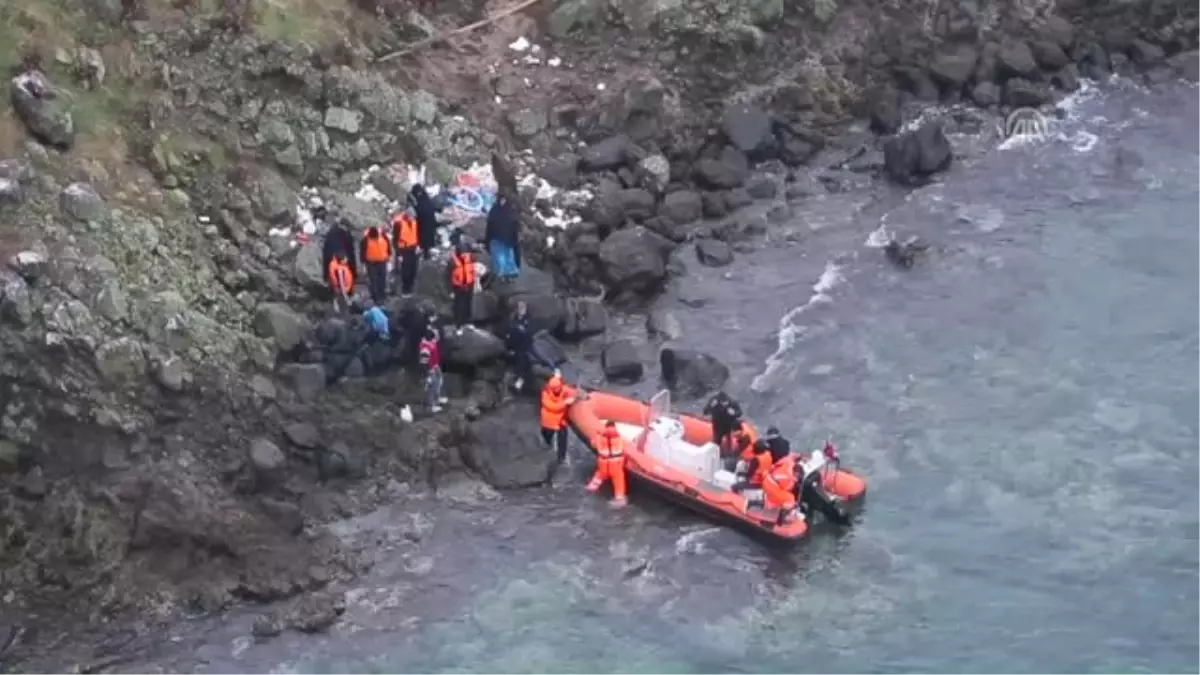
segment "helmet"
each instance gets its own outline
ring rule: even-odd
[[[779,428],[772,426],[767,429],[766,433],[766,437],[771,438],[775,438],[780,436]]]

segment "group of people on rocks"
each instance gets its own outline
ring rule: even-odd
[[[333,300],[335,315],[361,313],[366,330],[364,343],[398,344],[385,304],[389,294],[389,271],[394,269],[402,299],[414,295],[420,262],[431,260],[438,241],[438,214],[441,209],[423,185],[417,184],[408,193],[405,207],[391,214],[389,225],[370,226],[357,242],[352,225],[345,217],[333,219],[324,204],[316,199],[308,208],[313,219],[325,233],[322,248],[322,264]],[[500,195],[488,212],[486,234],[493,267],[492,278],[502,281],[514,280],[520,273],[520,217],[515,204],[507,195]],[[408,337],[405,361],[419,363],[424,371],[426,407],[432,412],[439,412],[448,401],[442,394],[443,374],[440,335],[430,315],[408,319],[403,332]],[[473,242],[457,230],[450,237],[452,248],[448,257],[448,274],[452,295],[451,316],[455,330],[460,332],[472,322],[474,296],[480,281]],[[521,391],[532,376],[533,331],[525,302],[518,302],[504,334],[515,368],[515,388]],[[366,277],[370,300],[355,302],[355,287],[361,271]]]
[[[313,219],[327,226],[322,252],[322,265],[334,302],[335,312],[344,313],[351,309],[361,263],[372,302],[379,306],[387,300],[389,293],[389,269],[395,269],[401,297],[409,297],[414,293],[421,261],[430,261],[438,240],[438,206],[422,184],[412,186],[406,200],[406,206],[393,214],[388,225],[371,225],[356,247],[351,223],[344,217],[331,222],[325,205],[316,202],[310,210]],[[519,212],[509,196],[500,194],[488,212],[485,236],[492,261],[494,278],[503,281],[514,279],[519,275],[521,260],[519,239],[521,227]],[[474,244],[458,230],[451,235],[452,249],[449,256],[448,273],[453,297],[452,312],[455,327],[461,329],[471,321],[474,294],[479,284]]]

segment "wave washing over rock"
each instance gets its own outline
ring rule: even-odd
[[[480,19],[474,4],[289,0],[187,7],[152,1],[64,6],[45,0],[13,0],[0,7],[0,61],[14,73],[0,117],[0,526],[0,662],[5,668],[98,671],[136,666],[268,670],[285,659],[309,663],[379,653],[378,663],[434,667],[562,663],[597,663],[572,628],[564,641],[510,638],[511,615],[529,607],[528,625],[583,625],[630,644],[628,667],[700,666],[665,647],[690,618],[758,596],[740,581],[703,599],[683,591],[715,575],[746,574],[807,589],[771,611],[754,604],[689,633],[713,638],[692,651],[706,669],[737,666],[729,646],[766,623],[816,629],[815,607],[836,608],[787,561],[785,573],[724,529],[688,538],[676,513],[638,502],[618,527],[568,480],[546,485],[553,463],[536,443],[536,405],[508,391],[500,327],[519,300],[590,384],[609,386],[595,356],[620,353],[650,374],[664,346],[727,362],[723,376],[685,380],[742,391],[763,415],[806,420],[797,435],[839,429],[883,494],[905,465],[882,453],[896,420],[856,419],[848,393],[860,382],[886,381],[896,396],[932,385],[917,372],[904,385],[882,375],[905,340],[880,345],[851,330],[842,309],[935,274],[950,243],[906,219],[906,209],[937,209],[941,179],[1029,148],[993,154],[985,133],[1014,108],[1036,107],[1071,124],[1070,91],[1109,91],[1113,71],[1158,88],[1196,77],[1196,7],[1186,3],[1089,3],[1035,11],[1019,2],[901,6],[885,2],[753,3],[689,0],[675,5],[546,0],[457,37],[442,33]],[[470,180],[516,195],[523,215],[524,274],[516,284],[482,289],[472,311],[478,330],[447,346],[449,410],[405,420],[423,394],[398,349],[359,350],[360,320],[331,316],[319,258],[320,232],[305,211],[315,197],[359,231],[382,222],[412,181],[410,167],[430,185],[465,188],[454,225],[479,242],[485,229]],[[886,610],[911,601],[872,584],[871,569],[902,575],[905,588],[936,577],[939,566],[871,529],[870,521],[850,536],[887,555],[849,561],[869,584],[834,580],[856,616],[894,623]],[[874,287],[862,277],[865,261],[884,259],[861,243],[883,221],[896,236],[920,235],[932,244],[926,261]],[[1005,236],[1028,218],[983,195],[955,200],[954,227]],[[448,290],[439,265],[423,265],[416,299],[388,301],[394,318],[419,310],[449,315]],[[617,601],[660,606],[654,641],[608,622],[601,586]],[[1171,416],[1159,407],[1142,411],[1117,397],[1096,406],[1096,418],[1117,432]],[[1002,487],[958,482],[947,488],[1029,515]],[[846,661],[863,670],[899,663],[930,670],[936,662],[888,659],[885,648]],[[1062,139],[1089,156],[1107,148],[1104,136],[1088,126]],[[442,644],[461,616],[482,617],[471,646]],[[838,651],[870,625],[854,624],[835,640],[805,640]],[[1137,152],[1123,151],[1114,174],[1141,176]],[[786,646],[766,648],[763,664],[794,663]],[[1118,492],[1101,480],[1087,494],[1101,507]],[[551,586],[512,577],[514,569],[543,571]],[[660,385],[645,377],[621,389],[646,396]],[[1136,130],[1144,123],[1123,111],[1112,120]],[[808,663],[834,664],[829,654],[804,653]],[[1070,198],[1089,205],[1097,197],[1084,187]],[[978,360],[1002,359],[981,343]],[[463,580],[454,591],[430,581]]]

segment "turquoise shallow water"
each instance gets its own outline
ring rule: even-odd
[[[821,532],[792,554],[782,555],[647,498],[612,513],[573,485],[442,512],[430,504],[431,527],[419,550],[436,572],[420,574],[403,545],[385,545],[372,575],[348,594],[346,619],[323,637],[290,633],[260,644],[246,638],[250,613],[178,627],[175,650],[146,666],[203,670],[525,672],[1141,672],[1198,670],[1198,529],[1199,217],[1196,89],[1179,86],[1148,92],[1126,85],[1079,102],[1052,141],[968,155],[943,181],[906,199],[835,195],[809,202],[797,213],[798,245],[771,238],[764,250],[721,270],[693,269],[686,282],[709,302],[703,310],[680,309],[688,340],[724,359],[736,373],[732,387],[760,423],[776,423],[805,446],[833,435],[847,462],[868,476],[872,491],[860,523],[847,532]],[[889,228],[936,244],[927,265],[906,273],[895,270],[865,241],[883,217]],[[399,512],[363,522],[384,541]],[[827,269],[827,302],[809,303],[814,285]]]

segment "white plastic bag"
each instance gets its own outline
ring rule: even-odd
[[[410,405],[405,405],[401,410],[400,416],[403,422],[408,423],[412,423],[414,419],[412,411]]]

